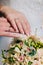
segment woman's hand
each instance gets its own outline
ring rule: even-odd
[[[6,18],[0,17],[0,36],[4,36],[13,37],[22,37],[24,35],[17,33],[16,34],[14,30],[8,22]],[[24,37],[26,37],[25,35]]]
[[[10,24],[6,21],[8,20],[2,17],[0,17],[0,31],[8,31],[10,26]]]
[[[16,32],[28,35],[30,34],[30,25],[27,20],[25,16],[21,13],[8,7],[6,6],[2,6],[1,11],[5,14],[7,19],[8,19],[12,26],[15,31]]]
[[[0,17],[0,36],[12,36],[10,35],[11,33],[12,32],[16,32],[14,30],[8,22],[6,18],[2,17]],[[14,37],[14,34],[13,35]]]

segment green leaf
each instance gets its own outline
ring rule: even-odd
[[[26,46],[29,46],[29,43],[25,40],[24,42]]]
[[[18,38],[15,42],[15,43],[19,43],[23,41],[19,40]]]
[[[5,55],[4,54],[4,50],[2,50],[2,58],[6,59]]]
[[[6,65],[6,63],[2,64],[5,65]]]
[[[30,56],[34,56],[36,54],[36,50],[32,49],[29,54]]]
[[[15,63],[14,59],[12,58],[14,57],[9,57],[8,60],[10,64],[13,63]]]
[[[12,54],[13,50],[14,52],[15,47],[12,47],[14,48],[10,48],[10,49],[6,51]]]
[[[29,61],[28,64],[29,65],[30,65],[34,62]]]

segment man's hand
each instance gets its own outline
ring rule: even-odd
[[[7,19],[8,19],[12,26],[15,31],[16,32],[28,35],[30,34],[30,26],[25,16],[21,13],[8,7],[6,6],[2,6],[1,11],[5,14]]]

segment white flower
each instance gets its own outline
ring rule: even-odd
[[[16,46],[14,51],[21,53],[20,52],[20,51],[18,47],[17,48]]]

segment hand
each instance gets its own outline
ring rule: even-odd
[[[2,13],[3,11],[4,13],[5,14],[7,19],[8,19],[15,31],[15,32],[19,32],[23,34],[29,35],[30,33],[30,26],[25,16],[21,13],[8,7],[7,6],[3,6],[1,9]]]
[[[10,33],[15,31],[14,30],[8,22],[6,18],[2,17],[0,17],[0,36],[12,36],[8,34],[12,34]],[[13,35],[14,35],[14,34],[13,33]]]
[[[0,31],[8,31],[10,26],[10,24],[6,21],[8,20],[3,17],[0,17]]]
[[[27,36],[17,33],[12,33],[15,32],[14,30],[8,22],[6,18],[0,17],[0,36],[4,36],[13,37],[20,37],[18,38],[23,37],[25,38]]]

